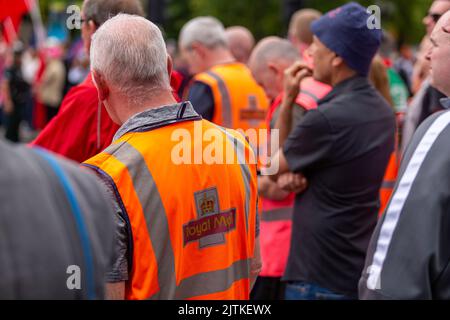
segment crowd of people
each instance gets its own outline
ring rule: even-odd
[[[165,39],[160,29],[146,18],[140,0],[84,0],[81,12],[82,47],[78,42],[76,53],[65,56],[63,45],[50,38],[39,52],[18,41],[9,47],[0,41],[1,102],[6,139],[21,142],[20,127],[36,130],[38,135],[26,146],[0,142],[2,193],[0,235],[0,299],[206,299],[263,300],[450,299],[448,276],[450,226],[448,219],[450,193],[446,134],[450,134],[450,116],[446,110],[450,105],[450,1],[434,0],[423,21],[428,30],[415,54],[409,45],[399,44],[387,31],[368,27],[369,12],[354,1],[325,13],[312,9],[301,9],[291,17],[287,38],[269,36],[256,42],[251,32],[242,26],[225,27],[218,19],[209,16],[193,18],[182,27],[177,43]]]

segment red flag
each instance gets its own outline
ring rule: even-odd
[[[2,23],[3,31],[4,36],[7,42],[10,43],[15,40],[16,35],[20,25],[22,18],[24,14],[30,11],[33,1],[27,0],[13,0],[15,1],[7,0],[0,0],[0,22]]]

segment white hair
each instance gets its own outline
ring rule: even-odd
[[[167,60],[168,56],[162,34],[158,27],[151,22],[140,16],[124,14],[119,14],[104,23],[94,34],[92,38],[90,53],[91,69],[99,73],[122,93],[136,101],[148,96],[150,92],[160,89],[170,90],[170,81],[167,69]]]
[[[191,20],[184,25],[180,33],[179,40],[180,47],[189,48],[194,42],[198,42],[209,48],[214,48],[220,46],[227,46],[226,33],[223,24],[217,19],[213,17],[208,16],[206,17],[198,17]]]
[[[253,52],[254,60],[261,64],[265,64],[270,61],[276,60],[280,60],[288,62],[290,64],[300,59],[300,55],[298,51],[292,44],[290,41],[275,36],[271,36],[261,40],[255,48]]]

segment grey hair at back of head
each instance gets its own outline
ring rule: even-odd
[[[298,60],[300,56],[298,51],[288,40],[273,36],[271,36],[261,40],[257,45],[254,50],[254,60],[258,62],[259,65],[263,65],[270,61],[279,60],[285,61],[290,64]]]
[[[133,99],[139,99],[150,94],[154,89],[170,90],[170,81],[167,69],[167,52],[163,37],[158,27],[143,17],[125,14],[119,14],[104,23],[94,34],[92,38],[90,54],[91,69],[99,73],[122,93]]]
[[[217,19],[213,17],[208,16],[206,17],[198,17],[191,20],[184,25],[180,33],[179,39],[179,43],[181,47],[189,48],[194,42],[200,43],[209,48],[215,48],[219,46],[227,46],[227,43],[225,31],[223,24]]]

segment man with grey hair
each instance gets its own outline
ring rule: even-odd
[[[205,118],[219,125],[229,128],[246,130],[250,128],[264,128],[264,121],[268,105],[263,89],[253,79],[249,70],[245,65],[236,61],[227,45],[225,29],[220,21],[212,17],[198,17],[185,24],[181,31],[179,39],[180,51],[189,65],[189,71],[194,77],[187,96],[193,103],[197,111]]]
[[[242,26],[233,26],[229,27],[225,30],[227,42],[231,52],[237,61],[242,63],[247,64],[252,51],[255,44],[255,40],[251,32],[246,28]]]
[[[449,221],[450,207],[450,152],[449,148],[450,132],[450,112],[446,110],[432,115],[421,124],[414,135],[405,153],[396,186],[382,219],[378,223],[369,246],[365,268],[359,283],[359,298],[364,299],[450,299],[450,270],[448,266],[450,258],[450,225]],[[450,97],[450,59],[450,12],[446,12],[438,21],[432,32],[430,39],[433,46],[427,54],[431,66],[430,71],[431,84],[446,95]],[[450,98],[445,98],[440,100],[445,109],[450,108]]]
[[[232,157],[250,155],[252,151],[243,136],[232,130],[225,130],[201,118],[194,110],[190,102],[177,103],[170,88],[169,77],[172,67],[161,32],[156,25],[141,17],[119,14],[102,25],[93,36],[91,47],[91,69],[99,97],[113,121],[120,125],[111,146],[84,163],[102,178],[116,203],[117,221],[126,221],[116,225],[119,230],[115,244],[118,252],[108,279],[107,296],[114,299],[247,299],[260,267],[257,221],[257,200],[256,165],[246,163],[230,163],[218,160],[191,161],[188,150],[197,150],[204,156],[210,148],[196,132],[214,132],[219,150],[232,150]],[[181,161],[177,152],[181,145],[183,149]],[[187,138],[180,142],[180,135]]]
[[[279,299],[284,299],[284,285],[281,279],[285,269],[288,255],[291,235],[292,217],[294,195],[283,190],[267,176],[258,176],[258,189],[262,205],[261,224],[261,246],[262,268],[251,297],[256,300]],[[274,129],[279,114],[283,91],[284,73],[291,65],[300,59],[300,54],[290,41],[273,36],[262,39],[257,45],[253,51],[249,61],[249,66],[255,79],[264,89],[268,97],[272,102],[267,119],[270,130]],[[295,102],[292,113],[292,128],[300,121],[306,111],[317,106],[317,101],[328,93],[328,88],[320,93],[316,100],[312,99],[312,93],[302,88]],[[306,79],[302,85],[308,84],[313,79]]]
[[[98,99],[95,87],[89,74],[82,83],[72,88],[63,99],[57,115],[53,118],[32,143],[78,162],[83,162],[98,153],[109,145],[118,127],[103,109]],[[85,50],[88,55],[92,36],[95,32],[105,21],[121,12],[143,16],[142,2],[138,0],[84,0],[81,12],[81,33]]]

